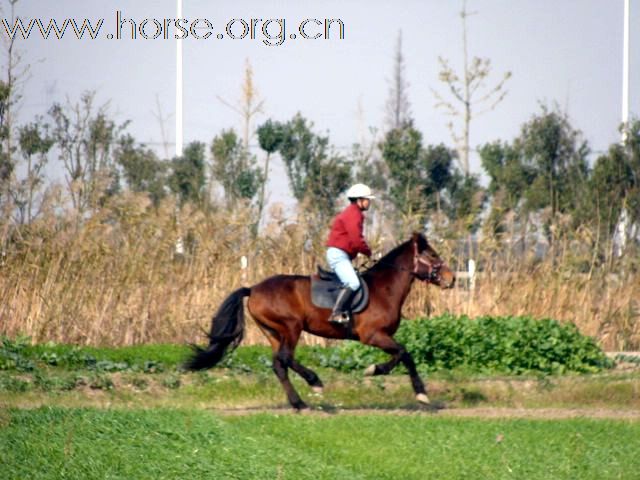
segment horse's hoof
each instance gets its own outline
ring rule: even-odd
[[[364,376],[374,376],[376,372],[376,365],[370,365],[369,368],[368,366],[364,372]]]
[[[427,395],[423,393],[420,393],[416,395],[416,400],[421,403],[424,404],[430,404],[430,401]]]
[[[297,412],[308,409],[309,408],[307,404],[302,401],[300,401],[293,404],[292,403],[292,408]]]
[[[321,386],[315,386],[311,388],[315,395],[323,395],[324,391],[323,387]]]

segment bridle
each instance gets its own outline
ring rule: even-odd
[[[414,242],[413,245],[414,249],[413,260],[413,270],[410,272],[417,278],[424,281],[438,282],[440,278],[440,271],[444,263],[441,259],[433,263],[430,262],[425,259],[418,253],[418,249],[417,242]],[[419,273],[419,265],[421,264],[427,266],[428,272],[426,277],[421,276]]]
[[[406,271],[420,280],[425,281],[429,281],[435,283],[439,283],[440,279],[440,271],[445,263],[441,259],[433,263],[421,257],[418,251],[417,243],[413,242],[413,268],[407,268],[386,262],[376,261],[375,264],[381,264],[400,271]],[[420,264],[427,266],[428,272],[426,276],[420,274],[419,269]]]

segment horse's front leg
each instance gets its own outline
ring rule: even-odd
[[[417,371],[415,364],[412,357],[403,345],[398,343],[391,337],[385,334],[379,332],[362,342],[366,344],[377,347],[381,349],[392,356],[391,360],[385,363],[372,365],[366,369],[364,373],[366,376],[379,375],[385,375],[389,373],[401,362],[407,368],[413,389],[416,395],[416,400],[426,404],[430,403],[425,386]]]
[[[292,357],[291,362],[291,368],[302,377],[316,394],[323,394],[323,384],[317,374],[312,370],[304,366],[297,361]]]

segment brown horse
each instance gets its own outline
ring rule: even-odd
[[[249,288],[243,287],[232,293],[222,304],[213,319],[207,349],[195,347],[196,351],[185,367],[191,370],[208,369],[219,362],[227,351],[236,347],[242,339],[244,330],[243,297],[249,297],[247,304],[248,310],[270,342],[273,350],[273,370],[281,383],[293,409],[307,408],[288,378],[288,368],[299,374],[316,392],[321,393],[323,385],[316,373],[297,362],[293,356],[302,331],[326,338],[355,340],[381,349],[392,356],[391,361],[366,368],[365,375],[386,375],[401,361],[407,369],[417,401],[424,403],[429,402],[423,382],[417,372],[413,359],[404,347],[393,339],[401,319],[401,309],[415,278],[446,288],[451,288],[455,281],[455,276],[421,234],[414,233],[411,239],[402,243],[361,275],[369,287],[370,297],[368,308],[354,316],[348,325],[335,325],[328,321],[330,310],[316,307],[312,304],[310,294],[310,277],[297,275],[275,275]]]

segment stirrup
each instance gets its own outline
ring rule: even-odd
[[[348,312],[340,312],[338,313],[332,313],[329,319],[329,322],[335,324],[340,325],[344,325],[348,324],[350,320],[350,316]]]

